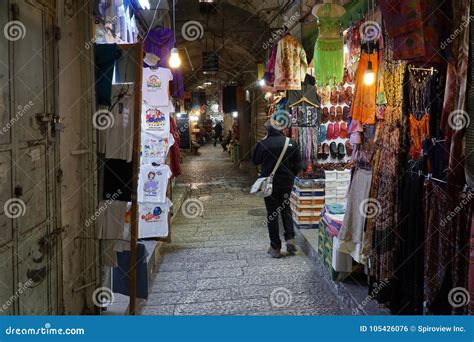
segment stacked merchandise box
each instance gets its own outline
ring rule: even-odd
[[[297,228],[302,229],[314,229],[319,227],[320,213],[324,205],[325,192],[323,179],[305,179],[297,178],[292,191],[290,201],[293,215],[293,219]]]
[[[326,193],[325,199],[325,203],[329,204],[342,203],[346,202],[347,191],[350,183],[350,170],[345,170],[341,171],[325,171],[325,178],[326,180],[325,185]]]

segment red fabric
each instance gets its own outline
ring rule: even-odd
[[[177,127],[175,118],[170,118],[170,131],[173,136],[175,143],[171,146],[170,151],[170,168],[173,174],[173,177],[178,177],[181,173],[181,162],[180,145],[181,141],[179,133]]]

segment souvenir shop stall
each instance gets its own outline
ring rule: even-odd
[[[389,0],[369,1],[363,18],[345,27],[340,26],[346,10],[335,1],[329,0],[313,8],[312,13],[318,20],[319,32],[312,58],[308,58],[297,39],[287,34],[274,46],[265,73],[269,117],[300,145],[305,172],[296,179],[291,199],[295,223],[300,228],[319,228],[319,254],[333,279],[342,279],[347,276],[366,280],[368,295],[394,314],[467,314],[469,305],[469,291],[474,294],[474,268],[468,263],[474,256],[470,234],[474,234],[472,219],[472,173],[470,167],[473,130],[470,114],[466,110],[470,59],[470,1],[399,1],[395,4]]]
[[[92,120],[97,131],[98,147],[98,168],[99,200],[96,218],[87,224],[97,221],[97,237],[100,241],[102,270],[101,277],[102,285],[130,298],[129,311],[134,315],[136,308],[136,297],[145,299],[149,296],[146,240],[170,239],[169,223],[172,210],[172,180],[180,174],[180,136],[176,125],[175,108],[183,94],[182,78],[180,72],[168,67],[168,58],[175,43],[173,32],[165,28],[150,29],[144,39],[137,39],[127,44],[104,43],[98,37],[94,46],[95,53],[97,110]],[[101,17],[102,12],[98,11],[96,34],[100,35],[109,23]],[[122,25],[121,21],[111,23],[111,33],[117,37],[116,25]],[[126,18],[133,18],[133,6],[126,9]],[[105,4],[113,6],[113,2],[99,2],[99,8]]]

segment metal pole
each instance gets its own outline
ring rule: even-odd
[[[137,289],[136,285],[137,277],[137,252],[138,230],[138,209],[137,198],[138,178],[140,163],[140,158],[141,122],[142,88],[143,66],[143,46],[142,42],[138,42],[135,47],[136,77],[134,87],[134,125],[133,146],[132,169],[131,211],[130,240],[130,290],[129,315],[135,315],[136,311],[136,297]]]

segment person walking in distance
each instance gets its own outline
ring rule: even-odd
[[[223,129],[222,125],[220,121],[217,121],[217,122],[214,128],[214,148],[217,144],[218,138],[220,142],[221,140],[222,142],[222,137]]]
[[[272,257],[277,258],[281,257],[281,253],[282,243],[280,238],[279,229],[278,216],[281,215],[284,228],[284,237],[286,241],[286,247],[288,254],[293,255],[297,252],[295,237],[295,233],[290,204],[290,195],[293,185],[295,176],[303,169],[300,155],[299,148],[294,140],[290,139],[288,147],[280,165],[277,170],[273,179],[273,190],[271,196],[264,198],[267,214],[267,223],[270,240],[270,247],[268,252]],[[265,138],[257,144],[252,155],[252,161],[256,166],[261,165],[260,177],[268,177],[277,163],[277,161],[284,148],[286,137],[278,127],[277,122],[268,120],[265,124],[267,134]]]

